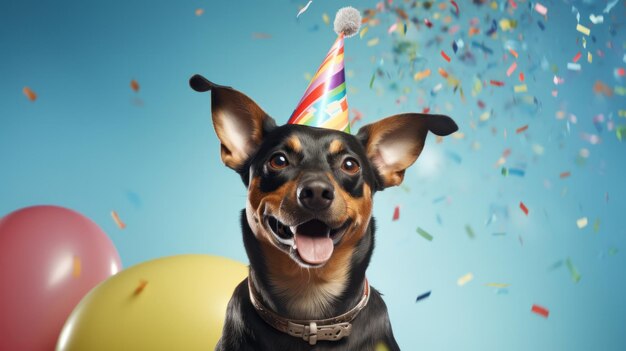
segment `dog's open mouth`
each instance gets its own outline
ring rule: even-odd
[[[339,242],[349,225],[350,220],[348,220],[338,228],[332,228],[322,221],[315,219],[293,226],[286,226],[274,217],[268,215],[267,220],[268,226],[273,232],[280,243],[286,246],[290,246],[295,252],[297,258],[309,265],[316,266],[322,265],[328,261],[332,255],[335,245]]]

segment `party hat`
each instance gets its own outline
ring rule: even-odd
[[[337,12],[334,23],[334,29],[338,37],[310,82],[302,98],[290,118],[287,124],[298,124],[337,130],[350,133],[350,128],[346,90],[344,63],[344,38],[352,36],[358,32],[361,21],[361,17],[359,11],[351,7],[344,7]]]

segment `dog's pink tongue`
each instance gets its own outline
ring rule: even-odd
[[[315,237],[304,235],[295,234],[295,241],[298,253],[303,260],[310,264],[321,264],[326,262],[332,255],[334,247],[332,239],[328,237]]]

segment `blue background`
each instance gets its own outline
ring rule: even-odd
[[[454,117],[462,133],[438,143],[431,136],[421,157],[407,173],[403,187],[376,194],[377,245],[368,274],[371,283],[384,293],[398,342],[404,350],[626,350],[626,252],[624,164],[626,145],[618,139],[616,129],[626,123],[617,111],[626,109],[623,80],[614,70],[626,66],[626,2],[620,0],[599,25],[591,24],[589,14],[601,15],[608,1],[545,1],[547,18],[530,9],[532,4],[517,0],[517,10],[504,0],[492,7],[459,0],[460,17],[453,16],[449,2],[438,2],[430,10],[397,0],[375,17],[381,22],[364,36],[345,40],[349,106],[364,113],[359,126],[399,112],[420,111],[425,107]],[[113,240],[126,267],[157,257],[186,253],[218,254],[246,262],[237,219],[247,196],[239,177],[220,163],[218,142],[210,122],[210,95],[194,93],[187,85],[190,75],[197,73],[247,93],[280,123],[285,123],[306,87],[305,73],[313,74],[336,37],[322,19],[348,3],[362,10],[376,7],[376,2],[315,0],[297,21],[295,15],[307,1],[63,1],[1,1],[0,8],[0,215],[35,204],[55,204],[75,209],[96,221]],[[397,5],[423,24],[409,23],[407,34],[386,32],[398,20]],[[419,57],[412,71],[406,51],[392,51],[400,39],[416,44]],[[512,150],[503,166],[525,170],[525,176],[503,176],[496,163],[506,149]],[[505,18],[517,20],[517,28],[487,36],[491,23]],[[458,79],[466,100],[437,73],[439,66]],[[517,71],[509,78],[505,70],[515,60],[504,47],[511,44],[519,54]],[[520,71],[525,72],[528,93],[514,93]],[[597,80],[614,91],[611,97],[592,91]],[[566,69],[576,53],[582,52],[580,72]],[[530,312],[533,303],[551,310],[547,319]],[[116,210],[128,228],[119,230],[109,215]],[[21,94],[25,85],[39,94],[34,103]],[[576,31],[576,11],[592,36]],[[582,278],[575,283],[565,263],[568,258]],[[452,35],[443,29],[446,16],[460,30]],[[413,73],[431,68],[431,76],[414,82]],[[460,287],[456,280],[470,271],[475,279]],[[460,38],[466,44],[455,55],[450,44]],[[434,235],[429,242],[416,233],[417,226]],[[592,146],[583,133],[599,135],[601,142]],[[471,96],[475,80],[485,83],[480,93]],[[473,18],[481,32],[470,37],[469,28]],[[470,44],[472,40],[491,48],[491,55]],[[579,230],[575,221],[586,216],[590,225]],[[415,304],[416,296],[430,290],[430,297]],[[138,93],[130,89],[131,78],[142,86]],[[400,206],[400,219],[392,222],[394,206]],[[605,120],[596,126],[591,119],[601,113]],[[253,33],[269,33],[270,39],[255,39]],[[511,284],[505,289],[490,287],[487,283]],[[367,40],[380,37],[380,44],[368,47]],[[488,85],[491,79],[506,82],[502,87]],[[519,209],[520,200],[530,209],[527,216]],[[452,58],[449,64],[439,55],[442,49]],[[558,86],[553,83],[554,74],[566,81]],[[430,30],[422,23],[425,17],[434,23]],[[441,82],[444,87],[434,95],[430,91]],[[488,120],[479,120],[484,111],[492,111]],[[476,237],[468,237],[465,227],[470,225]],[[475,62],[460,59],[470,51]],[[514,133],[522,125],[530,126],[526,132]],[[198,7],[206,11],[199,17],[193,13]],[[582,148],[590,152],[587,158],[579,156]],[[593,63],[587,63],[587,51],[593,54]],[[378,73],[370,89],[370,78],[377,69]],[[570,170],[568,179],[558,176]]]

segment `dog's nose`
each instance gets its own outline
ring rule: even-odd
[[[310,210],[323,210],[329,207],[334,199],[334,189],[332,185],[322,180],[312,180],[301,184],[298,188],[297,193],[298,200],[301,205],[302,206]]]

